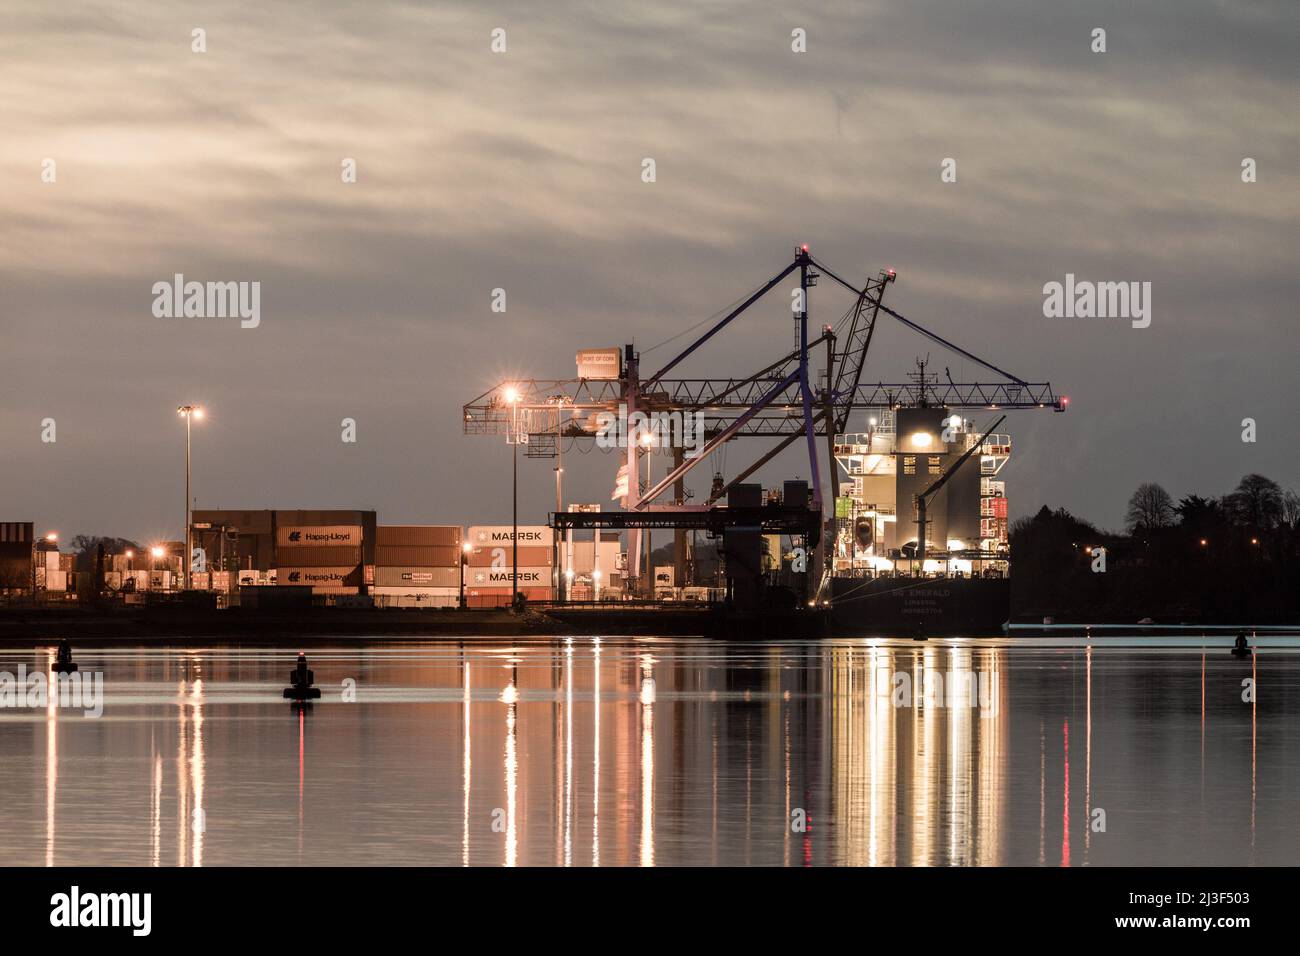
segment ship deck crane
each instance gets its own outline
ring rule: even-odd
[[[926,546],[927,507],[929,499],[935,495],[976,451],[982,448],[989,435],[1005,420],[1006,416],[1002,415],[986,431],[933,482],[916,496],[917,521],[918,531],[916,558],[921,569],[925,568]]]

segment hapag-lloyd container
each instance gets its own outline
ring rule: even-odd
[[[346,566],[350,567],[360,564],[362,559],[362,549],[358,547],[295,547],[282,550],[279,555],[279,564],[283,566],[302,567],[333,567]]]
[[[290,525],[277,527],[276,538],[277,547],[361,547],[363,538],[361,525],[303,526]]]
[[[361,583],[361,570],[359,566],[339,566],[335,567],[282,567],[277,569],[276,585],[308,585],[314,588],[348,588],[359,587]]]

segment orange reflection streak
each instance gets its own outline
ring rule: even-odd
[[[573,811],[572,800],[573,774],[573,653],[572,641],[570,638],[565,649],[566,685],[564,720],[565,737],[564,806],[564,866],[572,866],[572,833]]]
[[[649,655],[643,658],[644,677],[642,682],[641,761],[641,810],[640,865],[644,867],[654,866],[654,706],[655,692]]]
[[[601,700],[600,681],[601,675],[600,642],[596,637],[593,649],[593,691],[594,713],[593,748],[592,865],[597,868],[600,864],[599,826],[600,776],[600,754],[601,732],[600,726]]]
[[[784,817],[786,824],[783,828],[783,851],[782,856],[783,866],[789,867],[790,863],[791,819],[791,749],[789,703],[783,703],[781,708],[783,729],[784,774]]]
[[[161,808],[163,777],[163,762],[161,753],[155,751],[152,763],[151,814],[151,866],[158,868],[161,864]]]
[[[204,802],[205,778],[205,756],[203,732],[203,680],[197,677],[193,683],[192,702],[194,743],[190,763],[194,807],[191,824],[193,830],[192,853],[192,865],[201,868],[204,845],[206,824]]]
[[[463,814],[462,823],[462,865],[468,867],[470,862],[469,829],[469,815],[471,788],[471,734],[470,727],[471,711],[471,683],[470,664],[462,649],[463,666],[462,747],[463,752],[462,763]]]
[[[55,658],[54,651],[49,651],[46,667],[49,690],[47,701],[46,727],[47,735],[46,774],[46,866],[51,868],[54,864],[56,821],[55,812],[57,787],[58,763],[57,727],[58,723],[56,694],[57,682],[53,668]],[[27,688],[21,688],[20,692],[25,693]]]
[[[1064,723],[1063,729],[1064,761],[1063,810],[1063,826],[1061,866],[1067,868],[1070,864],[1070,846],[1069,835],[1070,831],[1069,814],[1069,724],[1068,719]]]
[[[506,828],[503,866],[514,867],[517,862],[516,800],[517,793],[516,710],[517,691],[513,678],[503,693],[503,699],[507,701],[506,735],[504,761],[504,772],[507,803],[506,810]]]
[[[184,867],[187,861],[188,833],[187,819],[189,798],[187,772],[186,768],[188,740],[185,698],[186,694],[186,682],[182,677],[178,689],[178,746],[176,762],[176,770],[178,782],[177,816],[178,838],[178,866]]]

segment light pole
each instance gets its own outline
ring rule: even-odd
[[[159,558],[163,557],[165,553],[165,549],[156,545],[151,547],[150,552],[151,557],[150,568],[150,575],[149,590],[152,590],[152,576],[157,570],[157,562]]]
[[[203,409],[196,405],[182,405],[177,408],[177,413],[185,419],[186,427],[186,452],[185,459],[186,469],[183,577],[182,584],[183,590],[189,590],[191,585],[191,556],[192,552],[191,533],[191,499],[190,494],[191,472],[191,419],[196,418],[202,420],[204,414]]]

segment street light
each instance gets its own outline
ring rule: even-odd
[[[178,415],[184,418],[186,423],[186,471],[185,508],[183,570],[183,590],[189,590],[191,585],[190,579],[192,546],[191,537],[191,498],[190,494],[191,472],[191,419],[203,420],[204,414],[202,407],[195,405],[182,405],[177,408]]]

